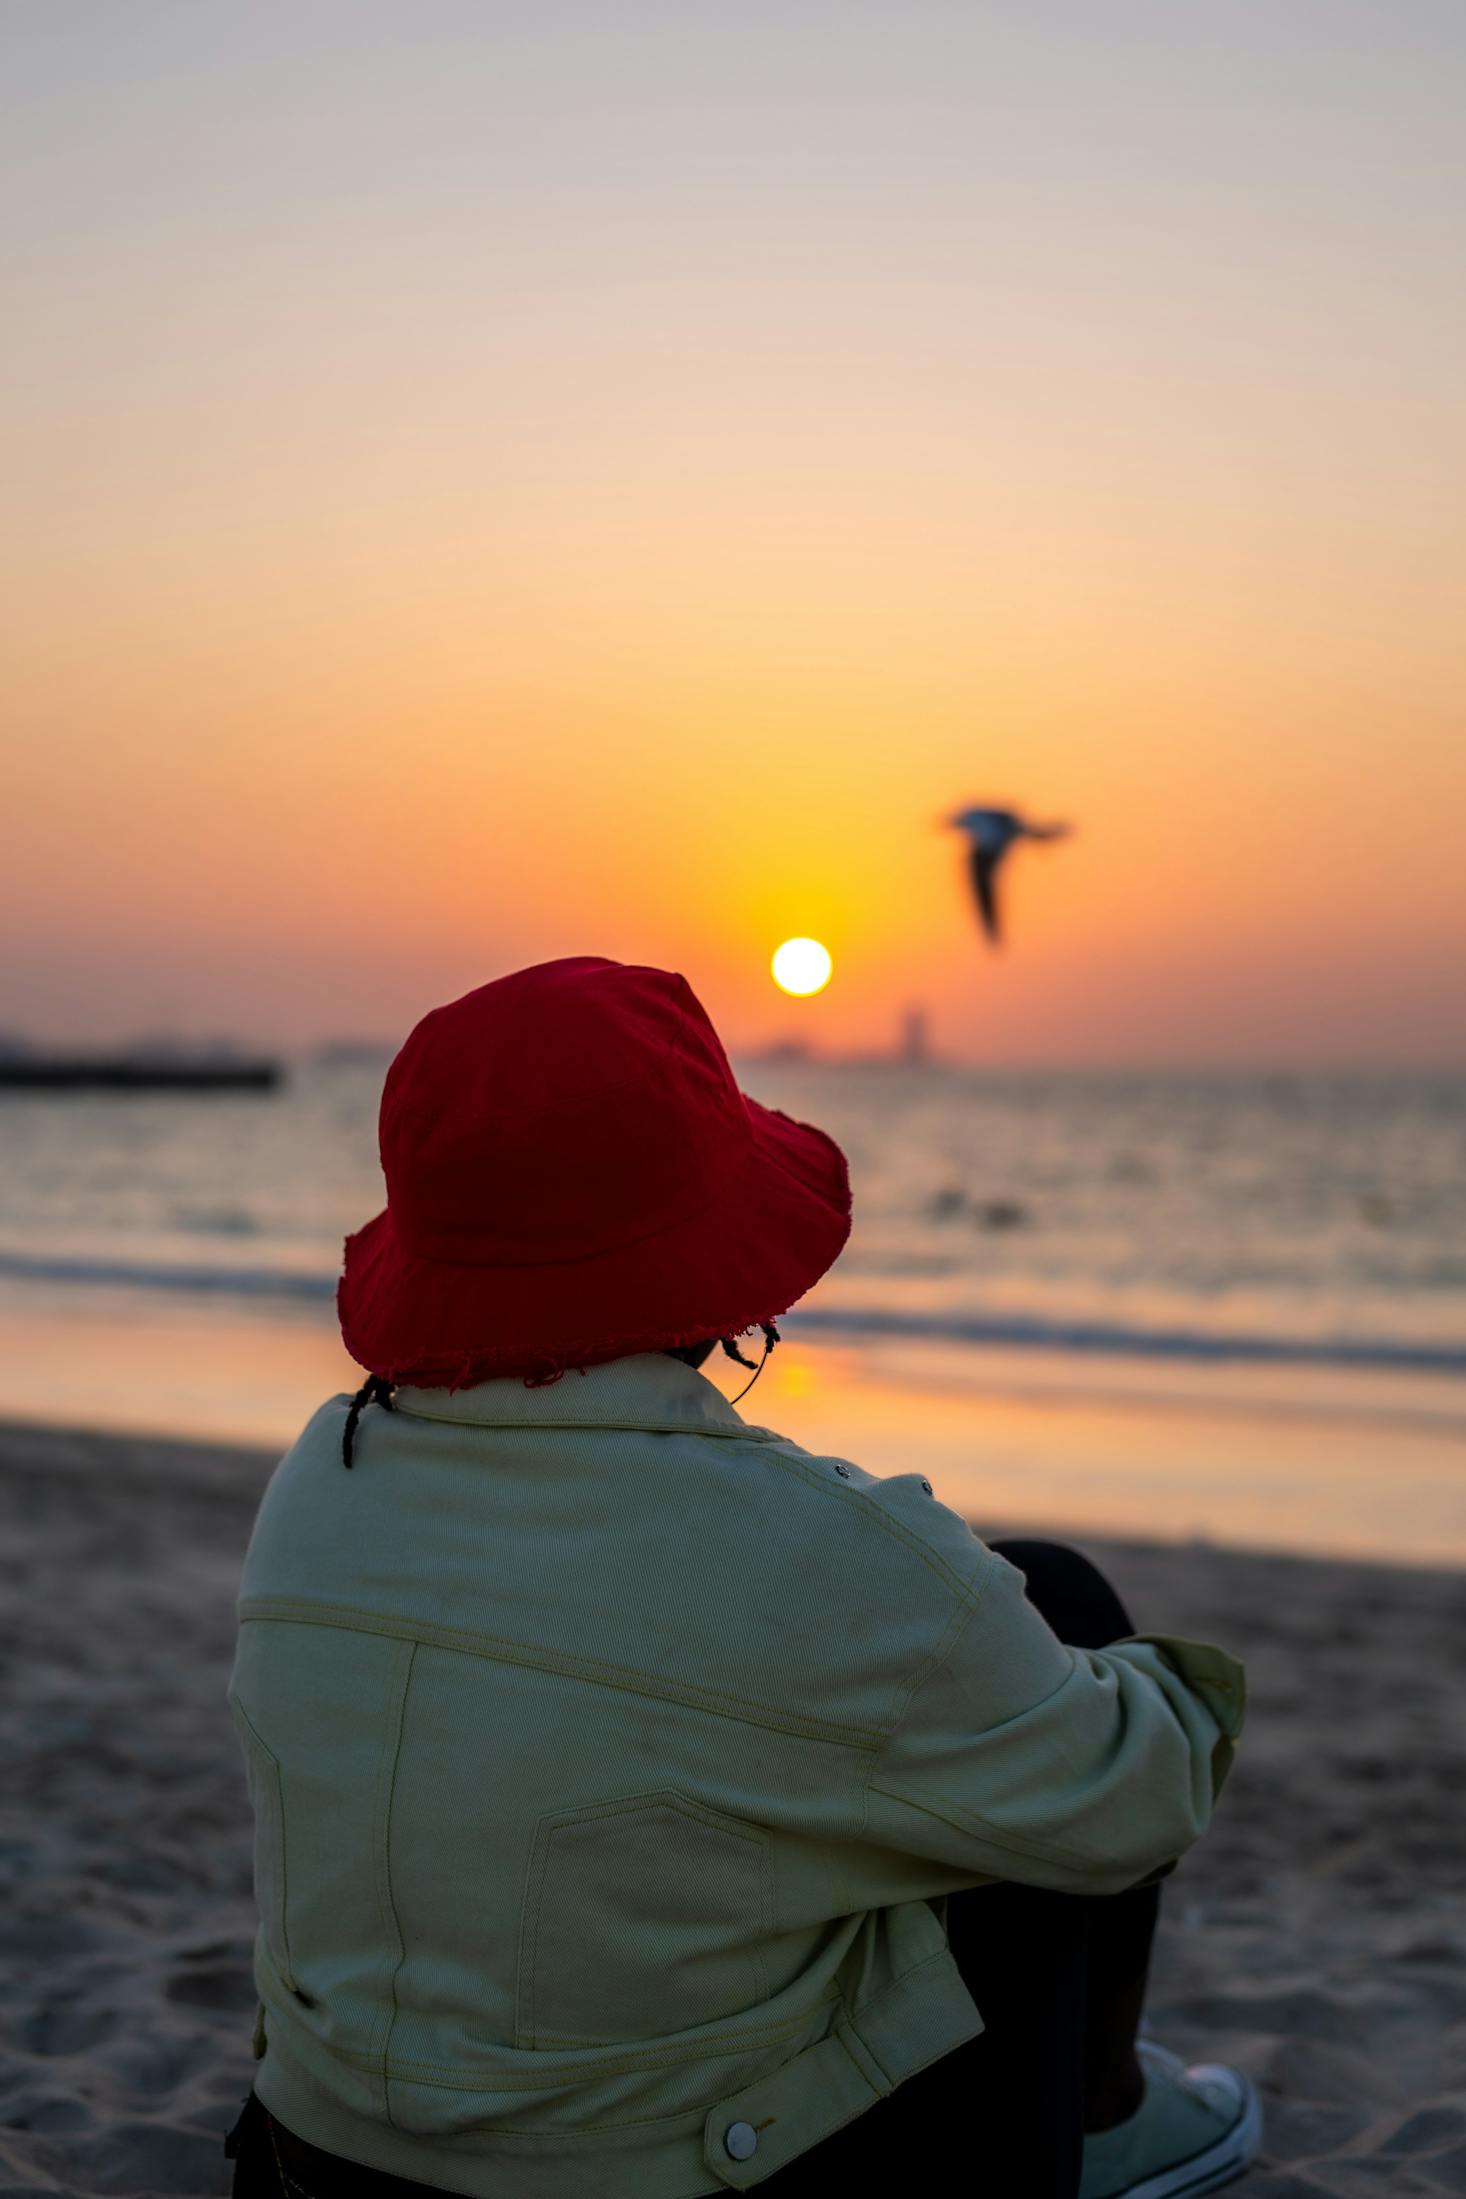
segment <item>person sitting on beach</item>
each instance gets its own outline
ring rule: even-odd
[[[1209,2191],[1241,2174],[1260,2144],[1257,2095],[1237,2070],[1182,2062],[1138,2031],[1162,1880],[1206,1828],[1244,1718],[1243,1670],[1218,1648],[1135,1631],[1111,1585],[1076,1551],[1047,1541],[983,1543],[916,1472],[881,1478],[745,1420],[699,1368],[774,1324],[836,1260],[851,1227],[847,1165],[830,1137],[742,1095],[708,1017],[681,975],[584,956],[517,971],[425,1016],[393,1060],[380,1105],[387,1208],[347,1241],[338,1302],[345,1345],[370,1379],[317,1410],[265,1490],[244,1565],[231,1700],[255,1819],[257,2073],[227,2146],[237,2195],[475,2194],[484,2199],[679,2199],[767,2185],[777,2199],[955,2189],[991,2199],[1152,2199]]]

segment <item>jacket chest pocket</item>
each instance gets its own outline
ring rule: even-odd
[[[286,1860],[285,1827],[279,1762],[253,1728],[237,1697],[231,1696],[228,1703],[243,1747],[250,1800],[254,1819],[254,1882],[256,1906],[267,1953],[284,1986],[293,1993],[298,1991],[290,1960],[286,1923]]]
[[[762,1950],[776,1927],[767,1834],[669,1789],[611,1800],[543,1817],[536,1830],[524,1900],[516,2006],[516,2045],[531,2047],[594,2045],[642,2040],[732,2016],[769,1998]]]

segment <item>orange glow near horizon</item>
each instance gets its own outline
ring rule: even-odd
[[[470,10],[428,41],[381,14],[343,48],[320,15],[294,25],[288,83],[262,25],[153,19],[146,67],[122,69],[122,29],[84,10],[96,54],[38,16],[20,38],[18,158],[49,228],[20,225],[6,424],[13,437],[5,785],[13,832],[0,873],[0,1025],[73,1042],[171,1027],[290,1044],[339,1033],[399,1038],[426,1008],[522,963],[586,951],[682,969],[734,1048],[799,1035],[832,1052],[887,1043],[919,1003],[943,1052],[990,1061],[1463,1060],[1462,696],[1457,244],[1429,158],[1460,164],[1450,56],[1367,30],[1254,57],[1277,111],[1205,77],[1206,35],[1177,15],[1136,56],[1063,3],[1071,53],[1015,22],[850,22],[835,53],[807,22],[666,25],[635,0],[614,33],[586,6],[569,41],[525,20],[511,45]],[[959,841],[932,818],[988,800],[1074,821],[1074,839],[1008,859],[1002,950],[978,934]],[[840,983],[798,1004],[771,994],[768,947],[797,927],[830,946]]]

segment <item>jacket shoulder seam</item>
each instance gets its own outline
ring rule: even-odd
[[[761,1456],[776,1460],[808,1486],[826,1498],[859,1507],[860,1512],[892,1540],[898,1542],[923,1561],[949,1589],[964,1598],[970,1595],[974,1586],[918,1536],[883,1509],[872,1491],[832,1482],[814,1468],[818,1456],[835,1460],[835,1454],[810,1454],[787,1438],[779,1437],[772,1446],[762,1448]],[[839,1459],[841,1465],[856,1462]],[[973,1538],[979,1549],[986,1549]]]

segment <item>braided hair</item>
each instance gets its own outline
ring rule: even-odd
[[[391,1411],[394,1383],[375,1375],[370,1375],[351,1400],[343,1432],[342,1455],[344,1468],[351,1471],[353,1464],[352,1453],[358,1421],[363,1408],[373,1402]]]
[[[779,1332],[771,1320],[760,1323],[765,1340],[764,1352],[757,1362],[747,1357],[739,1348],[734,1338],[725,1336],[718,1339],[724,1353],[739,1364],[753,1370],[750,1382],[744,1386],[730,1402],[736,1404],[752,1387],[764,1367],[771,1352],[780,1340]]]

